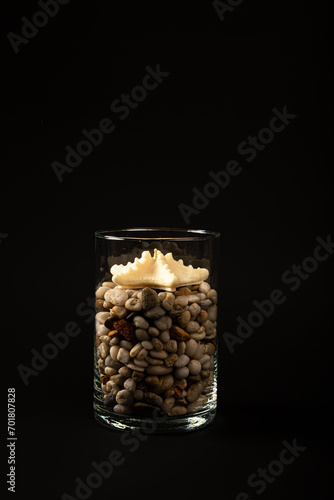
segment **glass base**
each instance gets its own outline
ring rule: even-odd
[[[145,434],[183,432],[187,432],[201,429],[209,424],[214,420],[216,413],[216,408],[192,414],[187,416],[177,417],[169,417],[162,415],[154,417],[137,417],[129,415],[120,415],[102,408],[98,405],[94,405],[94,417],[98,423],[112,430],[140,430]]]
[[[98,423],[112,430],[140,430],[144,433],[148,434],[159,433],[187,432],[203,428],[212,422],[216,415],[216,398],[210,402],[208,407],[203,410],[188,415],[171,417],[157,412],[150,417],[117,414],[104,405],[102,401],[102,392],[98,385],[97,380],[94,386],[94,417]]]

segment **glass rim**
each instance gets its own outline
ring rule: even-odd
[[[104,230],[99,230],[95,232],[95,239],[116,240],[131,240],[135,241],[144,240],[158,240],[181,241],[194,241],[203,240],[211,238],[219,238],[220,234],[219,232],[207,229],[196,229],[161,227],[133,227],[129,228]],[[161,236],[149,236],[150,231],[151,232],[161,233]],[[136,233],[134,232],[142,233],[136,236],[130,234],[131,232]],[[169,233],[169,236],[163,236],[163,233]]]

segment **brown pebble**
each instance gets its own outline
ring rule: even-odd
[[[117,330],[113,330],[108,333],[108,337],[112,338],[116,336],[118,333],[118,331]]]
[[[188,295],[192,294],[191,290],[187,287],[183,287],[179,289],[173,294],[176,296],[176,297],[186,295]]]
[[[136,339],[135,332],[135,326],[134,324],[129,322],[124,319],[121,319],[117,321],[114,321],[114,328],[126,339],[131,341],[132,340]]]
[[[170,333],[171,337],[179,341],[185,341],[190,340],[191,337],[190,336],[186,331],[179,327],[175,325],[172,325],[171,329],[170,327]]]
[[[191,314],[188,310],[184,310],[180,315],[177,320],[178,324],[182,327],[184,327],[188,324],[191,319]]]
[[[146,374],[137,371],[133,371],[132,375],[132,379],[136,382],[140,382],[144,379],[145,375]]]
[[[164,359],[164,363],[169,367],[173,366],[176,361],[177,361],[178,357],[176,353],[172,354],[169,354],[167,358]]]
[[[109,380],[109,377],[105,375],[101,375],[100,378],[102,384],[106,384]]]
[[[205,322],[207,319],[207,312],[202,309],[201,309],[200,313],[197,315],[196,320],[197,322],[201,324]]]

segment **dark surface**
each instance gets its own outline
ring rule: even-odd
[[[2,134],[1,209],[0,246],[3,293],[3,336],[6,340],[6,386],[17,388],[16,498],[59,498],[66,492],[74,496],[77,476],[84,480],[94,470],[91,463],[104,461],[112,450],[119,450],[126,459],[90,498],[190,498],[218,497],[234,500],[240,492],[271,499],[333,499],[331,426],[333,305],[332,281],[333,254],[294,291],[281,279],[284,272],[313,254],[319,236],[325,240],[332,230],[332,131],[329,120],[333,114],[329,2],[293,1],[243,2],[221,22],[210,1],[189,4],[125,3],[122,8],[103,1],[80,3],[72,0],[16,54],[7,39],[8,32],[21,33],[22,15],[30,19],[39,8],[37,2],[5,2],[1,3],[2,105],[4,118]],[[77,306],[94,292],[94,230],[135,226],[157,226],[211,228],[221,231],[220,270],[220,341],[219,408],[217,421],[207,429],[186,435],[148,436],[134,452],[120,441],[122,433],[110,432],[94,423],[92,411],[92,322],[76,313]],[[51,167],[52,161],[64,162],[67,144],[73,147],[83,138],[81,129],[93,130],[105,117],[113,119],[116,129],[60,183]],[[40,352],[49,340],[46,334],[61,332],[69,321],[75,321],[82,330],[54,360],[25,386],[16,368],[20,364],[30,366],[33,348]],[[235,335],[238,315],[245,319],[255,308],[252,301],[268,299],[273,289],[281,289],[287,298],[231,355],[223,337],[224,331]],[[193,187],[202,191],[210,180],[209,171],[220,172],[229,160],[238,160],[243,170],[187,224],[177,206],[181,203],[192,205]],[[110,103],[143,81],[146,66],[158,66],[170,75],[123,121],[110,110]],[[284,441],[294,441],[307,448],[261,495],[247,484],[247,477],[279,457]],[[237,151],[240,143],[269,125],[274,109],[283,110],[298,116],[250,162]]]

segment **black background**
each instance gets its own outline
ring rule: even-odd
[[[330,441],[333,314],[330,274],[333,270],[333,255],[293,292],[280,280],[284,272],[313,254],[317,236],[326,239],[332,230],[331,145],[332,88],[329,1],[244,1],[221,21],[211,2],[126,2],[121,6],[106,1],[80,2],[74,0],[60,7],[58,14],[15,54],[6,34],[21,34],[23,15],[30,19],[40,8],[36,1],[7,1],[1,3],[2,116],[1,221],[0,233],[9,235],[0,244],[3,295],[3,337],[7,340],[3,356],[7,387],[17,388],[16,498],[60,498],[64,491],[74,496],[76,476],[84,480],[92,470],[92,462],[105,460],[111,450],[119,449],[127,460],[90,497],[159,498],[202,498],[212,496],[234,500],[242,490],[252,498],[286,499],[333,498],[331,476],[333,457]],[[92,410],[92,325],[76,314],[76,306],[94,292],[94,230],[134,226],[156,226],[210,228],[221,232],[220,265],[220,335],[219,412],[215,423],[206,429],[185,435],[149,436],[133,454],[120,441],[120,433],[106,431],[94,422]],[[77,321],[82,332],[25,388],[16,368],[19,363],[29,366],[32,347],[40,351],[48,341],[47,333],[62,331],[68,321]],[[252,301],[267,299],[274,288],[282,289],[288,299],[231,355],[222,337],[224,332],[235,333],[237,316],[245,318],[254,308]],[[64,163],[67,145],[74,147],[82,138],[81,129],[92,130],[105,116],[113,119],[116,129],[60,183],[50,164],[55,161]],[[234,158],[244,170],[186,225],[178,206],[181,202],[192,205],[193,187],[203,191],[211,170],[218,173]],[[278,457],[283,440],[293,441],[308,448],[260,496],[246,484],[248,476]],[[250,163],[236,151],[241,142],[269,124],[273,108],[284,109],[298,116]],[[109,109],[111,102],[141,83],[148,66],[158,66],[170,75],[123,121]]]

